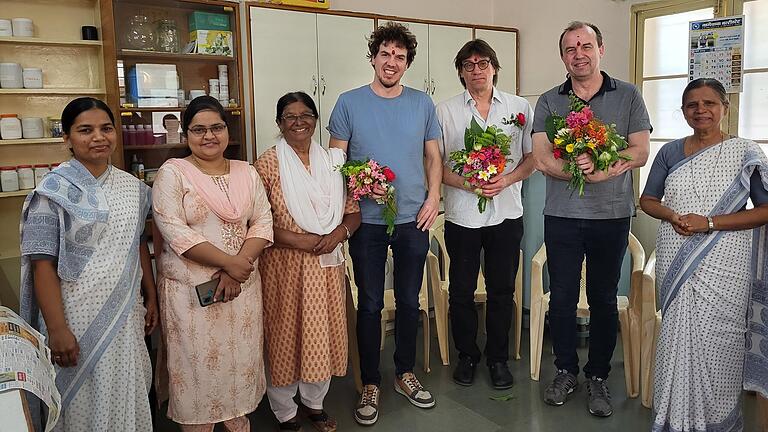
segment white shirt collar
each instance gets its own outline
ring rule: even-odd
[[[465,89],[464,94],[464,102],[465,104],[476,103],[467,89]],[[501,102],[501,100],[500,96],[496,87],[494,86],[492,90],[492,104],[494,101]]]

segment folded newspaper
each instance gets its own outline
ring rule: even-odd
[[[48,413],[45,432],[52,430],[59,417],[61,402],[60,395],[55,385],[55,370],[50,360],[51,356],[50,350],[45,343],[45,337],[27,323],[11,310],[5,307],[0,306],[0,393],[14,389],[25,390],[32,393],[47,405]]]

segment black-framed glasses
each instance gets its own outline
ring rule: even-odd
[[[316,116],[312,113],[304,113],[299,115],[285,115],[281,116],[281,120],[285,121],[286,123],[291,124],[295,123],[299,121],[308,122],[315,120]]]
[[[213,135],[218,136],[222,134],[227,128],[226,124],[221,123],[219,124],[214,124],[209,127],[201,126],[196,126],[189,129],[188,128],[188,132],[197,137],[202,137],[206,135],[209,130]]]
[[[476,62],[466,61],[462,63],[462,67],[464,71],[468,72],[472,72],[475,68],[476,65],[480,70],[484,70],[487,69],[490,63],[490,60],[487,60],[483,59],[485,60],[480,60]]]

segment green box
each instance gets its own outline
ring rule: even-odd
[[[228,14],[215,13],[199,11],[194,11],[189,16],[189,31],[191,32],[199,30],[209,30],[230,31],[230,22]]]

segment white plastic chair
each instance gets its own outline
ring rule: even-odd
[[[628,397],[633,398],[639,396],[639,374],[641,335],[640,329],[642,284],[643,267],[645,262],[645,253],[639,241],[630,232],[628,249],[631,257],[632,267],[629,297],[623,296],[617,296],[618,309],[624,357],[625,379]],[[531,307],[530,326],[531,380],[539,381],[542,352],[544,319],[549,308],[550,292],[544,292],[543,285],[543,271],[546,260],[546,246],[543,244],[532,260],[531,281]],[[580,294],[577,309],[577,317],[589,317],[589,307],[586,294],[586,261],[582,265],[582,271],[580,283]]]
[[[443,263],[439,276],[439,283],[431,284],[434,301],[434,309],[438,341],[443,365],[449,365],[448,313],[449,309],[449,283],[448,270],[450,266],[450,258],[446,249],[444,236],[445,228],[444,215],[440,214],[434,223],[430,231],[430,238],[438,244],[438,251]],[[520,353],[522,326],[522,276],[523,270],[522,251],[520,251],[520,260],[515,282],[514,302],[515,306],[515,321],[514,325],[515,335],[515,342],[514,357],[516,361],[521,358]],[[475,302],[483,304],[482,324],[484,328],[487,311],[487,294],[484,276],[482,271],[478,272],[477,287],[474,298]]]
[[[347,298],[347,314],[349,349],[349,356],[351,360],[355,382],[358,392],[362,392],[362,385],[360,375],[360,366],[356,333],[356,317],[358,301],[357,288],[354,279],[354,270],[347,246],[345,244],[345,261],[347,278],[349,287]],[[381,315],[381,350],[384,346],[384,339],[386,335],[386,322],[394,320],[396,307],[394,295],[393,258],[391,250],[389,250],[385,267],[384,306]],[[430,340],[429,299],[427,286],[429,277],[428,273],[430,256],[429,252],[424,267],[424,273],[419,294],[419,309],[422,314],[422,320],[424,344],[424,370],[426,374],[430,372],[429,362]],[[436,266],[436,258],[432,256],[435,261],[432,266]]]
[[[641,364],[640,372],[641,386],[641,404],[647,408],[652,408],[654,377],[654,367],[656,351],[656,347],[660,332],[662,319],[660,310],[657,311],[655,275],[656,256],[654,251],[649,258],[648,262],[643,273],[642,317],[641,321],[642,327]]]

